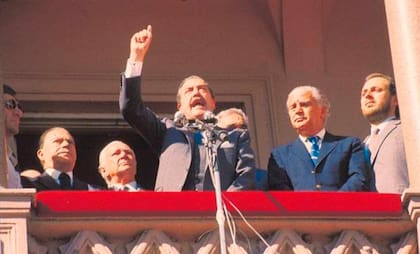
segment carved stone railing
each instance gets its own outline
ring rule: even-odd
[[[156,253],[219,253],[219,233],[215,215],[216,206],[214,194],[210,192],[184,192],[180,193],[160,192],[42,192],[35,195],[32,212],[28,220],[28,238],[24,235],[19,235],[23,241],[28,240],[28,253]],[[233,238],[226,225],[226,233],[228,253],[313,253],[317,254],[330,253],[384,253],[417,253],[416,224],[402,205],[399,195],[370,193],[300,192],[256,192],[223,193],[225,203],[235,225],[236,232]],[[10,244],[1,239],[4,246]],[[25,253],[23,252],[2,252],[6,253]],[[236,209],[241,210],[242,218]]]
[[[35,191],[34,189],[0,189],[0,254],[17,254],[26,253],[28,248],[27,243],[27,218],[30,214],[31,204]]]

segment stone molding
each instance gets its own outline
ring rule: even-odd
[[[213,230],[206,232],[194,241],[179,241],[167,235],[165,232],[151,229],[142,232],[133,240],[129,237],[124,239],[109,237],[105,237],[101,234],[91,231],[81,231],[69,239],[63,244],[59,244],[64,239],[54,239],[53,237],[42,246],[34,239],[30,237],[29,246],[30,254],[63,253],[132,254],[160,253],[169,254],[193,254],[191,253],[203,254],[220,253],[218,230]],[[282,253],[305,254],[340,254],[351,253],[374,254],[413,254],[417,253],[416,232],[409,232],[401,236],[398,242],[391,244],[395,239],[388,239],[388,241],[377,241],[373,242],[369,239],[376,236],[367,236],[361,232],[350,230],[345,230],[332,238],[327,235],[322,236],[328,241],[322,240],[318,240],[312,241],[304,234],[291,230],[280,230],[273,232],[269,238],[269,246],[265,246],[262,241],[254,238],[239,241],[233,245],[231,238],[228,239],[227,252],[231,254],[245,254],[258,253],[271,254]]]
[[[0,189],[0,253],[9,254],[20,254],[28,252],[27,237],[27,218],[30,214],[31,202],[36,190],[32,189]]]

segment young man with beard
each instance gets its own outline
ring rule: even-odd
[[[120,94],[120,109],[124,118],[150,145],[155,154],[159,155],[159,165],[157,172],[155,187],[155,191],[171,191],[192,190],[201,191],[214,189],[212,173],[209,168],[205,150],[200,132],[191,130],[188,126],[179,126],[172,120],[159,118],[155,113],[145,106],[141,93],[141,71],[144,59],[152,40],[152,29],[149,25],[147,28],[133,35],[130,44],[130,53],[125,72],[122,76],[122,82]],[[249,135],[247,131],[234,131],[229,133],[227,141],[219,141],[215,143],[218,147],[216,156],[220,174],[221,189],[231,191],[253,189],[255,182],[254,172],[255,168],[254,155],[250,146]],[[189,76],[181,82],[178,88],[177,99],[177,109],[188,121],[203,120],[206,112],[215,110],[216,102],[208,83],[199,76]]]
[[[392,77],[379,73],[372,73],[365,78],[365,82],[361,92],[361,109],[363,116],[367,119],[371,126],[371,134],[364,140],[365,146],[369,151],[367,159],[374,173],[372,185],[378,192],[389,193],[397,193],[401,194],[409,185],[408,171],[405,153],[401,123],[399,118],[398,103],[395,84]]]
[[[363,151],[360,140],[355,137],[336,136],[326,131],[325,126],[329,112],[330,104],[327,97],[318,88],[311,86],[298,86],[289,93],[286,105],[292,127],[296,130],[299,136],[296,140],[288,144],[274,148],[269,159],[268,170],[268,186],[270,190],[320,191],[363,191],[368,190],[368,174],[364,160]]]

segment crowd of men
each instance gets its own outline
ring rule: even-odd
[[[327,121],[330,110],[329,100],[322,90],[313,86],[298,86],[288,93],[286,106],[291,126],[297,133],[297,139],[273,148],[265,171],[267,176],[260,179],[255,175],[262,169],[257,169],[248,131],[248,119],[242,110],[234,108],[223,110],[215,117],[216,101],[214,92],[204,78],[194,75],[181,80],[176,97],[177,109],[176,119],[162,118],[145,105],[142,96],[142,68],[152,40],[152,27],[148,26],[131,37],[130,52],[125,71],[122,73],[119,103],[122,116],[150,147],[150,151],[159,156],[158,168],[149,169],[156,171],[155,191],[181,191],[186,190],[203,191],[215,189],[215,172],[219,172],[221,189],[227,191],[253,190],[324,191],[374,191],[400,194],[409,186],[409,182],[395,83],[392,77],[379,73],[374,73],[367,76],[361,90],[360,106],[362,114],[369,123],[372,133],[363,140],[356,137],[335,135],[327,130]],[[119,140],[114,140],[104,146],[98,157],[98,171],[107,186],[97,186],[80,181],[73,173],[77,158],[76,145],[72,134],[63,127],[51,127],[40,136],[37,156],[43,168],[41,175],[23,171],[21,176],[16,157],[17,152],[13,145],[13,136],[18,134],[20,121],[23,112],[13,88],[3,84],[3,96],[5,116],[5,140],[7,144],[8,178],[7,188],[35,187],[37,191],[54,190],[95,190],[146,191],[136,180],[138,162],[132,147]]]

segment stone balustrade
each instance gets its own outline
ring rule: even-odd
[[[201,253],[220,253],[219,234],[218,225],[215,218],[216,204],[214,192],[118,192],[102,191],[92,192],[74,191],[66,192],[54,191],[35,194],[32,190],[1,190],[0,195],[0,240],[3,254],[26,253],[128,253],[132,254],[145,253]],[[223,192],[223,199],[229,216],[226,220],[227,253],[312,253],[316,254],[331,253],[400,253],[417,253],[417,208],[416,191],[405,193],[402,203],[400,195],[371,193],[306,192],[269,192],[252,191],[248,192]]]

